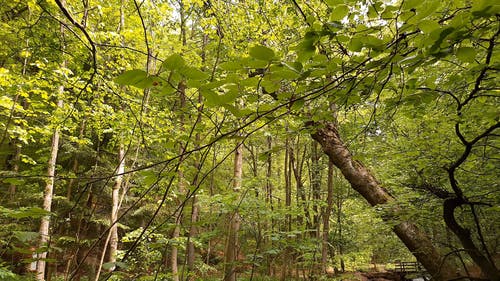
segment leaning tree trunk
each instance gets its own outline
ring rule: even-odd
[[[384,189],[371,172],[358,161],[353,159],[352,155],[341,139],[335,124],[331,122],[324,122],[315,124],[311,122],[309,126],[316,126],[315,130],[312,134],[313,139],[319,142],[325,152],[329,157],[332,162],[342,173],[353,189],[359,193],[373,206],[387,203],[395,199]],[[393,227],[393,231],[426,269],[432,275],[435,280],[449,280],[457,277],[456,269],[449,260],[439,253],[425,233],[420,230],[415,224],[404,220]],[[386,220],[396,216],[401,210],[393,207],[391,216],[385,217]]]

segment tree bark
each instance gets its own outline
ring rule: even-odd
[[[172,279],[175,281],[179,281],[178,262],[178,248],[175,244],[177,243],[175,242],[171,250],[171,255],[170,259],[172,272]],[[182,209],[178,209],[174,217],[175,217],[175,225],[174,230],[172,234],[172,240],[176,240],[180,235],[180,227],[182,220]]]
[[[285,202],[286,216],[285,220],[284,231],[291,231],[292,226],[291,209],[291,203],[292,197],[291,190],[292,164],[290,159],[292,152],[291,154],[291,149],[290,139],[287,134],[285,141],[285,146],[284,169],[285,191]],[[290,265],[288,261],[290,249],[287,246],[283,251],[282,256],[281,273],[280,280],[285,280],[288,278],[289,266]],[[284,130],[288,131],[288,124]]]
[[[337,187],[336,206],[337,210],[337,237],[338,241],[342,241],[343,237],[342,226],[342,219],[343,201],[344,199],[342,195],[340,185],[338,189]],[[343,257],[344,250],[343,247],[342,242],[338,244],[338,256],[339,254],[341,272],[345,272],[345,265]]]
[[[179,123],[180,131],[184,131],[185,117],[183,111],[186,105],[186,87],[185,81],[181,81],[178,85],[178,89],[180,101],[179,111],[180,109]],[[184,174],[180,164],[184,161],[185,148],[182,142],[179,142],[179,155],[182,155],[179,159],[178,178],[178,184],[179,192],[183,193],[185,190],[184,178]],[[174,243],[171,250],[171,267],[173,279],[175,281],[179,281],[178,262],[178,246]],[[172,235],[172,240],[176,240],[180,235],[180,227],[182,222],[183,214],[183,208],[180,206],[183,202],[179,202],[178,207],[176,213],[174,214],[175,220],[175,226]]]
[[[297,224],[300,225],[304,224],[305,229],[311,229],[312,227],[310,220],[309,206],[308,208],[306,193],[303,182],[303,168],[305,159],[306,149],[304,149],[302,157],[299,157],[299,155],[295,156],[294,149],[290,149],[290,154],[289,158],[295,180],[296,184],[296,199],[297,207],[303,209],[303,214],[297,214]],[[297,154],[301,153],[300,152],[300,147],[301,146],[297,145]],[[300,144],[300,141],[297,143]]]
[[[11,157],[7,162],[7,169],[13,172],[14,175],[18,175],[17,174],[19,170],[19,164],[21,153],[21,145],[17,143],[18,142],[14,139],[10,145],[13,147],[14,151],[13,155]],[[9,190],[9,197],[11,202],[14,202],[15,198],[16,188],[16,184],[10,182],[8,192]]]
[[[196,225],[197,221],[198,221],[199,207],[197,199],[196,194],[194,194],[192,199],[192,203],[191,224],[189,234],[189,241],[187,247],[187,262],[188,272],[194,272],[195,268],[194,266],[195,262],[195,245],[193,241],[192,240],[196,237],[198,233],[198,229]]]
[[[449,228],[458,238],[467,253],[471,258],[481,269],[484,274],[491,280],[500,281],[500,273],[491,259],[491,261],[486,257],[482,254],[476,246],[471,236],[471,232],[467,229],[462,227],[456,220],[454,215],[455,209],[463,205],[467,204],[464,199],[458,198],[449,198],[444,201],[444,212],[443,216],[446,224]]]
[[[320,153],[318,153],[318,145],[315,141],[311,145],[311,162],[309,170],[311,191],[313,199],[312,208],[312,220],[311,237],[316,238],[320,238],[320,212],[318,204],[321,197],[321,180],[320,157]]]
[[[48,163],[47,175],[47,179],[44,191],[43,209],[48,212],[50,212],[52,203],[56,164],[58,153],[60,135],[59,128],[55,127],[51,143],[51,150],[50,157]],[[50,216],[48,215],[43,217],[42,217],[39,231],[40,237],[39,243],[39,247],[46,247],[49,240],[49,236]],[[45,276],[47,252],[46,251],[39,254],[36,269],[36,280],[45,280]],[[58,108],[62,108],[63,104],[63,100],[59,98],[57,105]],[[61,96],[64,91],[64,86],[60,86],[58,91]]]
[[[319,142],[325,152],[329,157],[332,162],[342,173],[353,189],[359,193],[373,206],[387,203],[395,199],[384,189],[371,172],[358,161],[353,159],[352,155],[341,139],[335,124],[331,122],[324,122],[315,124],[311,122],[308,126],[316,126],[315,130],[312,134],[313,139]],[[394,232],[432,276],[436,280],[449,280],[457,277],[455,266],[441,254],[439,253],[425,233],[420,230],[415,224],[404,220],[393,227]],[[386,220],[396,216],[401,210],[393,207],[391,215],[383,218]]]
[[[285,153],[284,166],[285,188],[285,205],[287,210],[285,228],[286,231],[291,231],[291,217],[290,213],[291,201],[292,196],[291,193],[291,183],[292,171],[290,158],[291,150],[289,138],[287,135],[285,142]]]
[[[240,227],[241,219],[238,210],[235,210],[229,214],[229,224],[227,241],[225,253],[225,270],[224,281],[236,281],[236,263],[238,255],[238,232]],[[233,188],[234,192],[240,193],[242,179],[243,149],[243,145],[240,143],[236,146],[234,162],[233,181]]]
[[[123,178],[123,174],[125,171],[125,150],[123,145],[120,145],[118,155],[119,166],[118,167],[114,185],[112,191],[112,202],[111,221],[112,227],[111,225],[110,231],[109,256],[108,262],[112,263],[116,263],[116,255],[118,247],[118,230],[117,225],[119,202],[119,195],[122,184]],[[114,266],[110,269],[113,270]]]
[[[333,201],[333,186],[334,188],[333,179],[334,167],[333,162],[329,161],[328,169],[327,190],[327,204],[324,208],[322,215],[323,222],[322,243],[322,255],[321,259],[322,271],[325,275],[327,270],[328,254],[328,250],[329,246],[328,243],[330,223],[330,216],[332,211]]]

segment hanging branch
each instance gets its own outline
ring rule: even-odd
[[[55,0],[56,3],[60,9],[67,19],[83,33],[87,40],[90,45],[91,49],[93,63],[92,67],[93,65],[94,72],[91,78],[97,73],[97,65],[96,54],[97,52],[96,45],[83,25],[77,21],[72,17],[70,13],[61,1],[62,0]],[[89,79],[90,83],[91,79]],[[82,88],[85,89],[86,87]]]

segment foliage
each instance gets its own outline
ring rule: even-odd
[[[31,258],[41,217],[51,216],[51,243],[45,246],[54,260],[54,277],[70,276],[94,279],[102,256],[102,274],[117,265],[118,269],[108,274],[116,279],[152,280],[152,276],[173,278],[169,263],[172,245],[177,249],[183,278],[219,279],[224,269],[228,216],[237,211],[241,219],[236,267],[243,279],[266,280],[266,275],[291,277],[294,269],[318,275],[323,247],[328,248],[327,264],[339,269],[342,265],[353,270],[374,262],[385,263],[412,256],[390,231],[399,221],[413,221],[426,231],[442,252],[460,260],[472,262],[461,250],[464,246],[456,232],[442,216],[451,197],[461,201],[452,216],[467,231],[481,254],[490,258],[498,251],[498,122],[499,6],[492,1],[436,0],[415,1],[347,0],[307,1],[86,1],[11,1],[0,7],[1,28],[0,69],[0,205],[0,245],[7,250],[1,251],[0,278],[18,278],[29,273],[15,266]],[[328,160],[310,137],[310,121],[335,121],[342,137],[357,161],[367,166],[396,200],[385,206],[368,207],[361,196],[353,193],[339,171],[334,172],[332,202],[328,203]],[[61,132],[52,212],[44,211],[42,202],[53,131]],[[107,261],[107,235],[112,224],[113,188],[119,178],[118,261]],[[237,142],[244,145],[243,183],[240,192],[233,192],[233,153]],[[122,147],[125,151],[125,174],[118,174],[117,155]],[[323,244],[323,217],[330,206],[328,236]],[[189,242],[195,246],[194,269],[187,265]],[[397,218],[386,219],[387,210],[402,208]],[[172,235],[179,224],[179,238]]]

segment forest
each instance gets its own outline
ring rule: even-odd
[[[4,0],[0,8],[0,280],[93,281],[107,280],[240,281],[328,280],[500,280],[500,48],[500,2],[490,0]],[[396,272],[405,261],[416,265],[420,271],[406,274]]]

